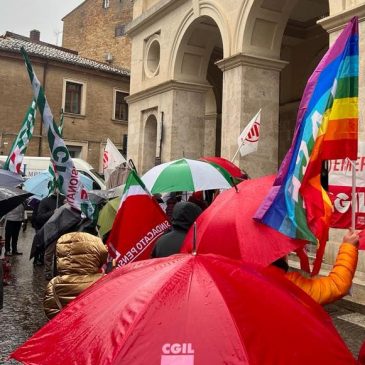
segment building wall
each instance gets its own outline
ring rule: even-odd
[[[45,66],[43,61],[32,59],[36,74],[45,88],[46,95],[56,122],[59,122],[62,103],[62,94],[64,78],[86,83],[86,108],[84,116],[65,114],[64,119],[64,129],[63,136],[66,143],[84,147],[83,156],[93,167],[101,171],[101,155],[106,139],[110,138],[117,147],[122,148],[123,135],[127,134],[128,126],[126,122],[118,122],[113,119],[113,93],[115,88],[124,91],[128,92],[128,80],[116,76],[103,73],[82,70],[78,68],[50,62]],[[32,97],[29,78],[21,58],[9,58],[0,55],[0,97],[2,101],[0,105],[0,137],[2,134],[1,154],[7,154],[11,146],[13,139],[18,132],[25,113]],[[39,139],[41,124],[38,112],[34,135],[27,154],[48,156],[48,138],[43,134],[41,148],[39,144]]]
[[[129,0],[110,0],[110,7],[105,9],[102,1],[88,0],[83,3],[73,11],[64,17],[63,36],[62,46],[66,48],[78,51],[81,56],[96,60],[100,62],[106,62],[107,53],[112,56],[111,64],[125,68],[130,69],[131,42],[127,36],[115,36],[115,29],[117,25],[126,25],[132,20],[133,2]]]
[[[163,94],[168,84],[175,81],[191,86],[210,87],[205,72],[209,59],[209,52],[217,46],[222,47],[223,59],[217,63],[223,74],[223,83],[221,156],[231,159],[237,149],[236,138],[258,109],[262,107],[262,133],[259,151],[244,158],[237,157],[235,162],[243,167],[250,165],[255,171],[249,172],[252,177],[276,172],[280,161],[288,148],[294,127],[297,108],[306,80],[328,44],[328,33],[311,34],[308,40],[302,40],[302,34],[297,34],[297,39],[301,39],[301,45],[290,44],[290,50],[283,50],[283,36],[289,19],[304,23],[308,18],[312,21],[330,12],[330,16],[320,21],[321,26],[328,19],[336,18],[336,32],[354,15],[361,15],[365,6],[365,1],[324,1],[260,0],[244,1],[240,0],[214,1],[187,1],[165,0],[156,1],[134,0],[134,18],[128,27],[128,33],[132,39],[132,50],[130,108],[137,119],[144,109],[144,97],[147,105],[151,93]],[[179,105],[179,115],[190,116],[191,106],[181,94],[171,93],[168,100],[164,99],[164,105]],[[130,147],[131,158],[141,162],[139,144],[143,143],[143,130],[133,137]],[[199,150],[186,145],[194,141],[185,139],[186,133],[176,135],[177,140],[164,142],[164,147],[184,145],[186,150],[195,151],[197,159]],[[163,124],[166,129],[174,125],[181,126],[178,115],[173,114],[169,125]],[[194,116],[183,118],[186,127],[194,125]],[[131,120],[129,133],[138,133]],[[360,77],[360,94],[363,94],[363,81]],[[279,121],[284,132],[279,138]],[[179,152],[172,148],[170,158]],[[138,99],[138,105],[133,101]]]

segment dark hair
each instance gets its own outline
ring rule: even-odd
[[[272,265],[277,267],[282,270],[286,272],[289,270],[289,266],[287,262],[284,258],[279,258],[279,259],[273,262]]]

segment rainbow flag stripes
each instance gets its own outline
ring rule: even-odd
[[[321,169],[323,160],[348,158],[356,160],[357,156],[358,122],[358,77],[359,71],[358,20],[355,16],[347,25],[338,38],[325,55],[308,81],[299,108],[294,136],[291,146],[280,168],[272,189],[257,212],[254,218],[290,237],[321,243],[327,240],[328,230],[332,208],[330,200],[326,192],[322,187],[320,181]]]

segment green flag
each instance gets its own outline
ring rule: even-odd
[[[24,58],[25,62],[32,86],[33,94],[34,98],[36,98],[38,107],[41,114],[48,139],[51,156],[51,161],[55,169],[60,190],[65,196],[68,203],[74,208],[79,210],[88,217],[93,219],[94,208],[89,199],[87,191],[81,182],[79,174],[74,164],[67,148],[60,134],[59,129],[54,120],[53,115],[40,82],[34,72],[32,65],[24,48],[22,46],[21,51]]]
[[[21,172],[21,167],[23,160],[25,154],[31,138],[32,138],[34,128],[34,124],[36,116],[36,110],[37,106],[35,100],[33,100],[27,112],[23,121],[19,132],[17,136],[13,142],[12,146],[6,161],[3,168],[18,174]]]

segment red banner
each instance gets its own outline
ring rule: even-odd
[[[336,228],[342,228],[346,229],[351,227],[352,201],[352,165],[350,161],[346,160],[333,160],[329,162],[329,195],[334,207],[334,211],[332,215],[331,227]],[[355,164],[356,176],[356,196],[355,219],[355,229],[365,229],[365,143],[359,142],[359,147],[358,158]]]

